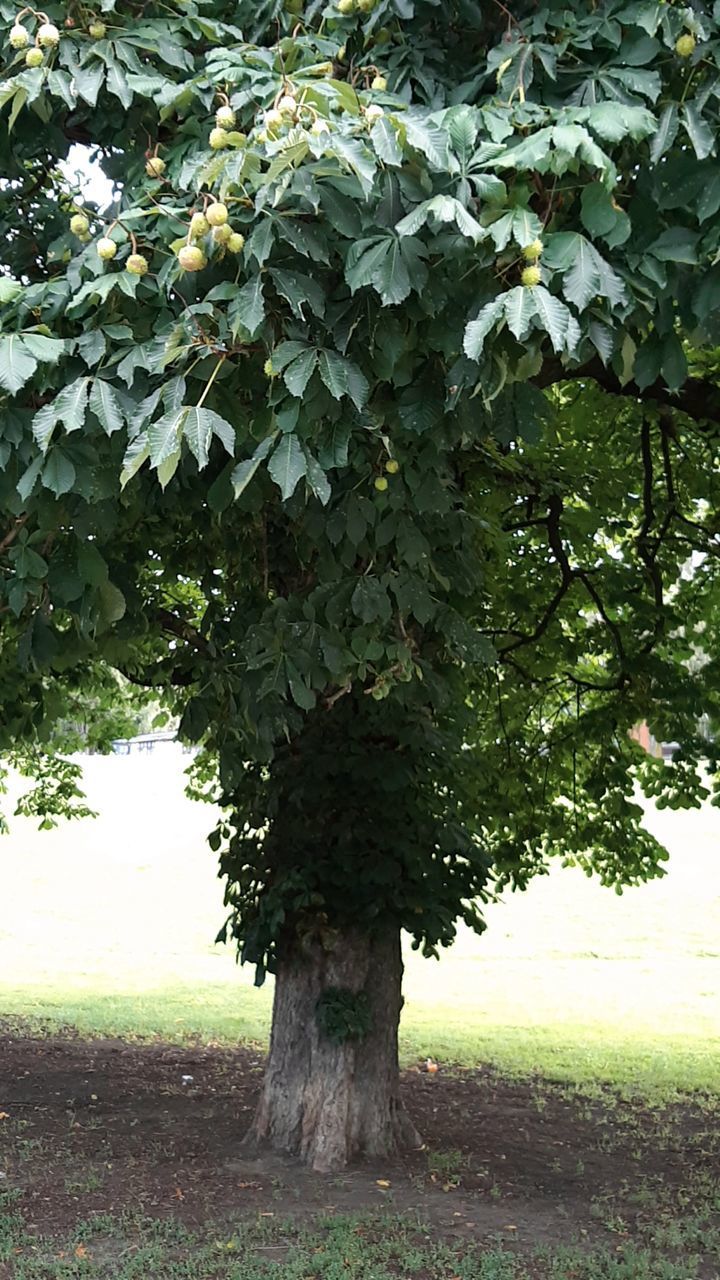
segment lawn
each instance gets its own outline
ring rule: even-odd
[[[575,871],[558,871],[487,910],[488,930],[481,939],[465,932],[439,962],[423,960],[408,949],[401,1051],[407,1063],[430,1056],[468,1066],[487,1061],[508,1070],[583,1081],[604,1080],[627,1086],[720,1089],[720,815],[709,807],[697,813],[650,812],[647,820],[671,850],[668,877],[618,897]],[[188,759],[172,745],[149,755],[89,759],[86,763],[87,795],[100,817],[40,834],[29,822],[16,818],[0,849],[3,892],[0,901],[0,1016],[30,1017],[92,1033],[163,1037],[174,1042],[190,1036],[225,1044],[267,1041],[272,986],[254,989],[251,972],[237,968],[231,949],[212,943],[223,917],[222,890],[205,837],[212,824],[213,811],[184,797],[182,770]]]

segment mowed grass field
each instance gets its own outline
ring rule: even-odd
[[[686,813],[648,812],[647,823],[666,842],[671,854],[668,877],[618,897],[576,872],[559,870],[487,910],[488,928],[482,939],[465,932],[439,962],[423,960],[408,948],[401,1051],[406,1062],[429,1056],[469,1066],[488,1061],[513,1072],[586,1083],[605,1081],[640,1091],[698,1088],[720,1092],[720,813],[710,808]],[[39,1019],[55,1028],[71,1025],[86,1033],[228,1043],[266,1041],[272,996],[271,984],[254,990],[252,972],[237,967],[232,949],[212,942],[224,917],[221,883],[205,838],[213,823],[212,809],[185,798],[183,772],[188,759],[173,745],[148,754],[85,760],[87,795],[100,817],[40,833],[27,820],[11,819],[11,834],[0,841],[0,1019]]]

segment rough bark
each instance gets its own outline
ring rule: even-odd
[[[421,1140],[400,1102],[397,1037],[401,1003],[402,962],[399,931],[373,941],[353,931],[341,934],[330,951],[317,943],[307,950],[288,957],[279,966],[276,978],[270,1051],[260,1100],[247,1145],[265,1145],[297,1156],[318,1172],[338,1170],[358,1156],[389,1156],[403,1148],[420,1146]],[[335,1043],[322,1034],[316,1018],[317,1001],[331,986],[366,993],[371,1013],[371,1029],[362,1039]]]

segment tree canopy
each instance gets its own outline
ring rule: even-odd
[[[3,746],[61,739],[67,697],[117,672],[179,714],[181,735],[203,745],[194,785],[221,801],[225,816],[211,839],[227,878],[228,928],[261,977],[301,940],[322,941],[352,929],[377,938],[402,925],[429,954],[453,939],[458,918],[481,929],[483,897],[506,885],[521,887],[556,854],[619,887],[657,874],[664,853],[641,825],[636,786],[672,805],[697,803],[718,753],[704,728],[717,710],[717,343],[720,339],[720,162],[717,157],[720,5],[609,1],[601,5],[460,0],[250,0],[53,6],[41,14],[0,1],[4,30],[0,298],[2,653]],[[111,208],[83,199],[63,162],[79,143],[115,185]],[[646,716],[656,736],[680,742],[672,770],[644,756],[627,731]]]

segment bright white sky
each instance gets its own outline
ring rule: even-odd
[[[89,148],[80,144],[73,144],[69,152],[68,159],[60,165],[65,176],[76,192],[89,202],[95,203],[102,210],[113,201],[113,185],[103,172],[99,163],[91,159]]]

